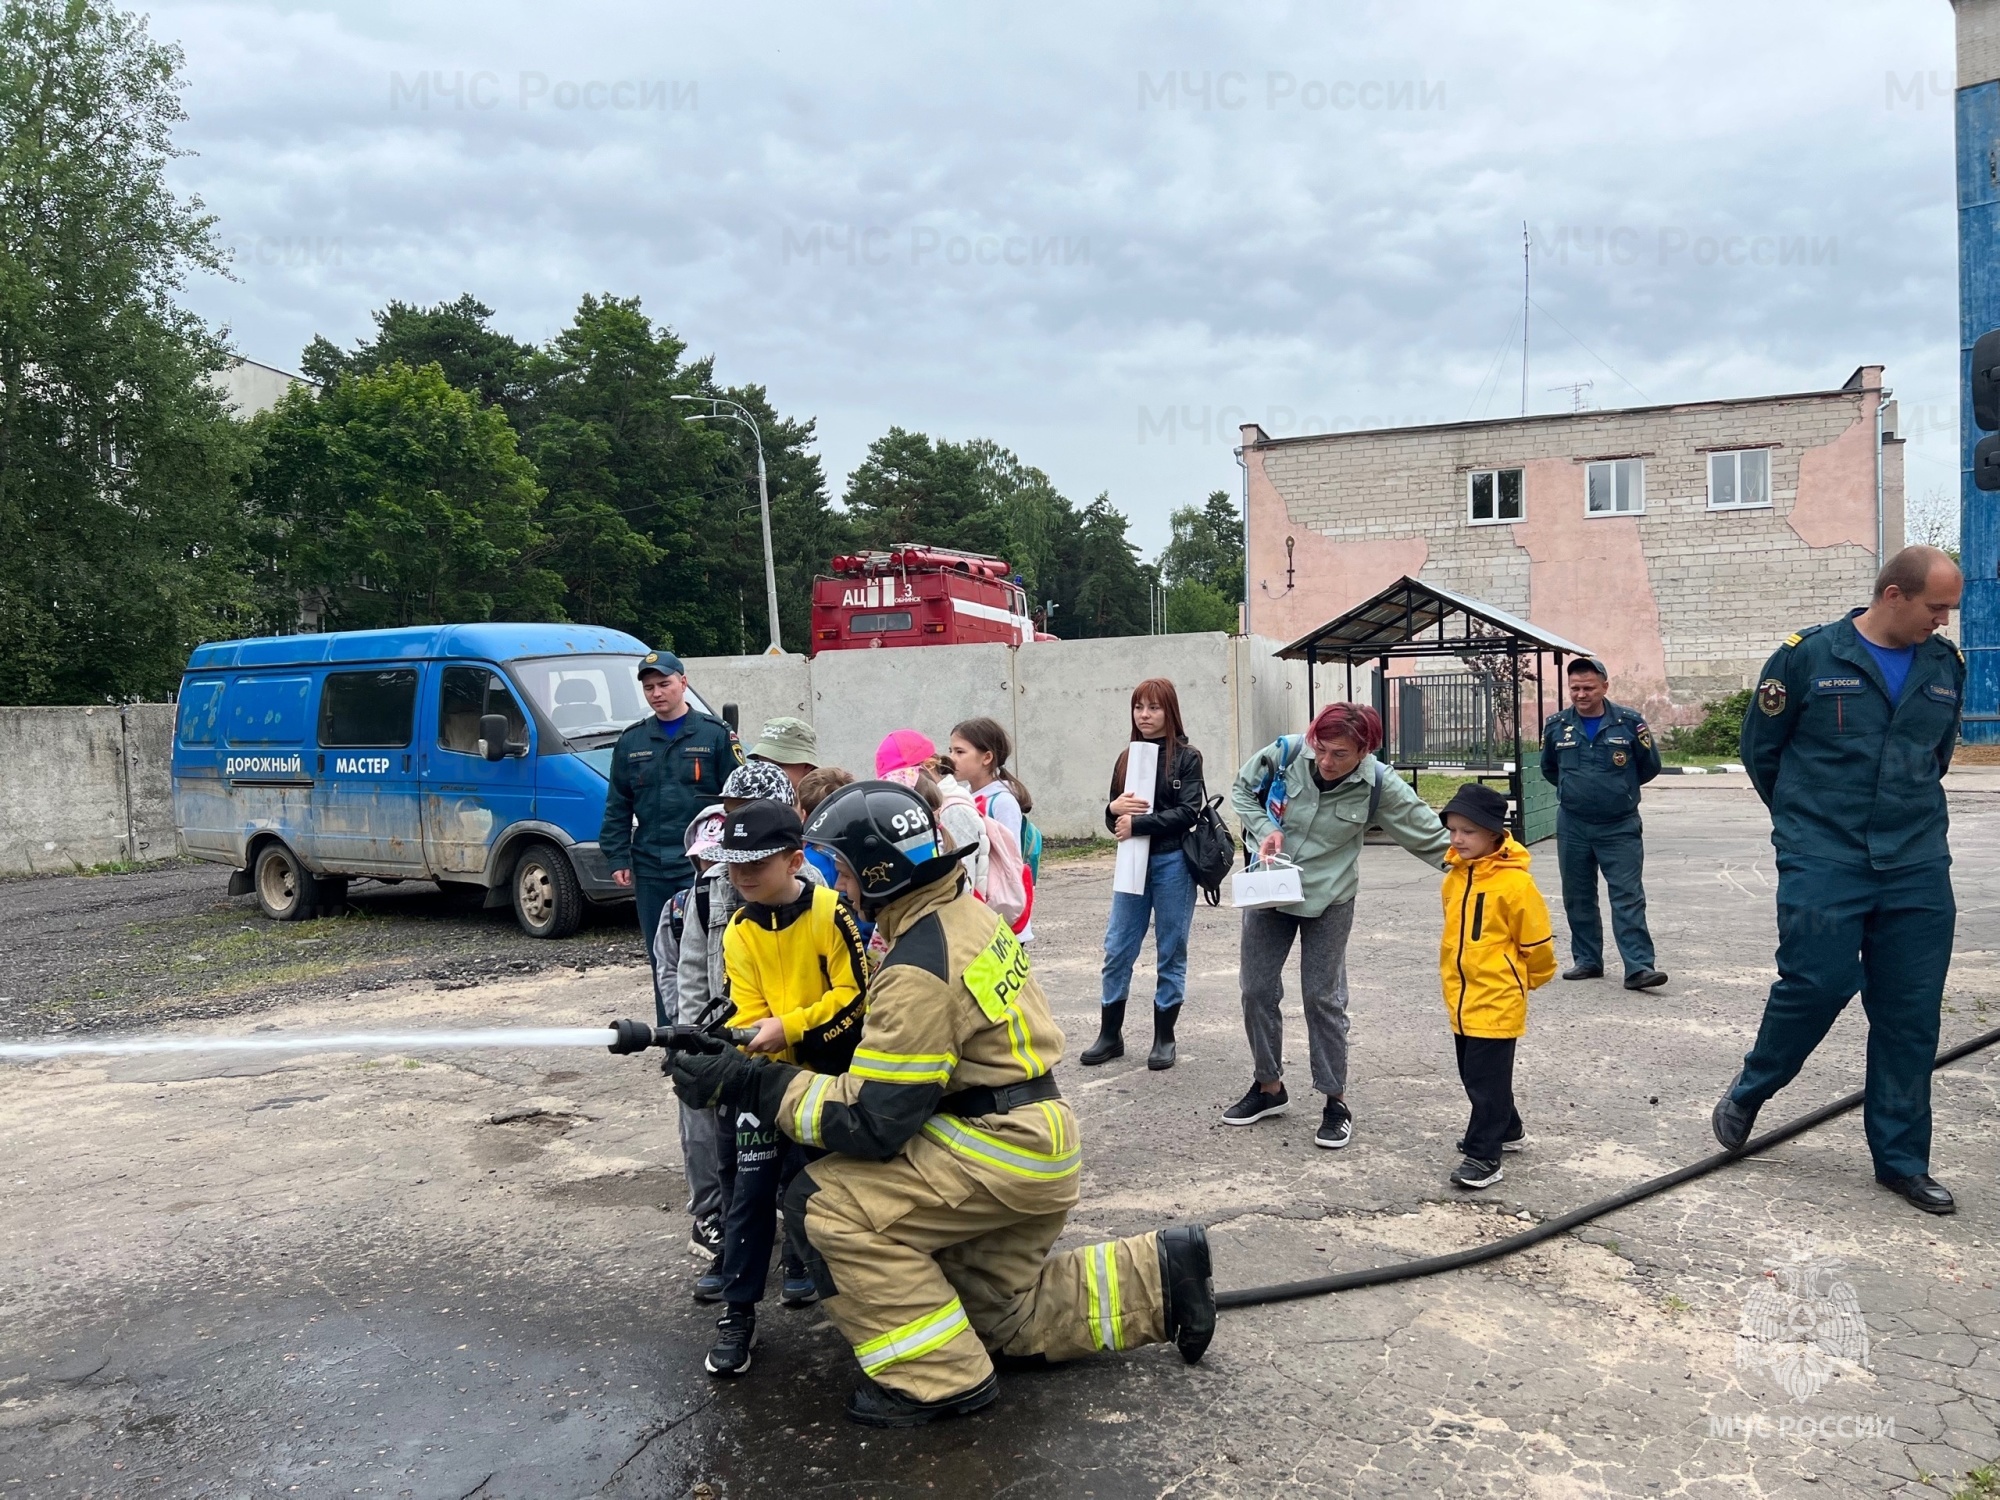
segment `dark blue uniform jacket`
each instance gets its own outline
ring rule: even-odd
[[[631,725],[618,740],[612,755],[600,844],[610,869],[630,868],[641,877],[685,883],[692,879],[692,868],[684,852],[685,827],[702,808],[719,800],[722,783],[744,758],[733,730],[721,719],[690,709],[671,739],[654,715]]]
[[[1946,800],[1941,783],[1957,741],[1965,667],[1956,645],[1938,634],[1916,647],[1901,700],[1891,705],[1880,669],[1852,623],[1858,609],[1842,620],[1792,634],[1766,664],[1742,728],[1741,753],[1745,769],[1773,816],[1773,841],[1779,851],[1881,870],[1948,859]]]
[[[1605,700],[1603,721],[1594,739],[1586,735],[1581,717],[1572,706],[1551,717],[1545,728],[1541,767],[1544,778],[1557,788],[1561,812],[1590,823],[1615,823],[1638,812],[1641,786],[1658,776],[1661,762],[1653,736],[1638,711]]]

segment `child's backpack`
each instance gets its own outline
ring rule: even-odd
[[[1009,830],[986,812],[986,797],[975,799],[983,820],[986,837],[985,889],[974,892],[1006,920],[1015,932],[1023,931],[1031,917],[1034,893],[1034,875],[1023,854],[1021,845]],[[1024,818],[1024,833],[1028,826]]]
[[[1043,847],[1043,837],[1039,830],[1024,814],[1022,822],[1021,851],[1032,878],[1039,879],[1039,863]]]

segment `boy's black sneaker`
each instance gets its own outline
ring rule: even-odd
[[[819,1291],[815,1278],[802,1266],[788,1266],[782,1268],[781,1306],[792,1309],[803,1308],[819,1300]]]
[[[1501,1143],[1501,1150],[1506,1153],[1519,1153],[1529,1142],[1529,1138],[1524,1134],[1505,1139]],[[1454,1143],[1453,1149],[1463,1156],[1468,1154],[1465,1140],[1462,1138]]]
[[[692,1253],[713,1258],[721,1256],[723,1246],[723,1232],[720,1217],[714,1215],[694,1220],[691,1226],[689,1241],[689,1248]]]
[[[1222,1118],[1225,1124],[1233,1126],[1248,1126],[1268,1117],[1288,1112],[1289,1098],[1281,1083],[1276,1093],[1265,1093],[1255,1082],[1242,1099],[1225,1109]]]
[[[751,1355],[757,1341],[755,1304],[731,1305],[718,1323],[719,1337],[705,1358],[705,1368],[709,1373],[722,1377],[734,1377],[748,1373],[752,1362]]]
[[[1339,1149],[1345,1147],[1352,1139],[1352,1114],[1341,1100],[1328,1099],[1324,1107],[1322,1121],[1314,1137],[1314,1145],[1327,1149]]]
[[[719,1256],[695,1284],[693,1296],[697,1302],[716,1303],[721,1301],[729,1279],[723,1272],[721,1260]]]
[[[1499,1160],[1486,1161],[1467,1156],[1449,1177],[1452,1185],[1464,1189],[1482,1189],[1500,1181],[1504,1174]]]

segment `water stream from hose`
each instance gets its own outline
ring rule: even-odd
[[[607,1026],[522,1028],[450,1031],[363,1032],[322,1035],[280,1033],[221,1038],[155,1037],[0,1044],[0,1059],[26,1062],[80,1055],[198,1054],[252,1052],[382,1052],[443,1051],[467,1049],[531,1049],[608,1047],[615,1033]]]

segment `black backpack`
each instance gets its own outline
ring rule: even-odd
[[[1183,837],[1182,853],[1198,887],[1210,906],[1220,906],[1222,880],[1230,873],[1233,863],[1233,840],[1218,811],[1224,798],[1217,796],[1203,804],[1193,825]]]

